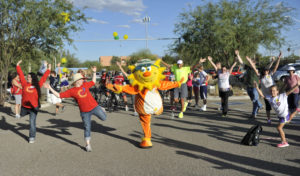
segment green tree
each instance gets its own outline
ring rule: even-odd
[[[180,14],[180,22],[175,25],[174,33],[180,36],[180,40],[173,43],[172,50],[187,63],[193,63],[201,57],[212,56],[216,61],[220,61],[227,66],[232,64],[234,57],[234,50],[239,49],[241,55],[253,55],[257,52],[259,45],[269,49],[270,48],[277,49],[283,44],[284,40],[281,32],[293,24],[292,19],[285,16],[292,16],[293,9],[282,3],[273,6],[271,0],[262,0],[258,1],[252,0],[221,0],[216,3],[208,3],[203,6],[198,6],[194,9],[191,9]]]
[[[111,65],[116,65],[117,62],[121,62],[121,58],[116,56],[113,56],[111,60]]]
[[[9,66],[17,62],[17,60],[22,59],[32,63],[38,63],[40,58],[33,57],[36,50],[42,53],[50,59],[51,54],[57,52],[58,49],[63,46],[63,42],[73,43],[70,34],[81,29],[81,23],[86,21],[84,14],[78,9],[76,9],[70,1],[60,0],[38,0],[40,1],[32,0],[0,0],[1,7],[0,14],[0,49],[1,47],[0,56],[0,71],[1,69],[0,82],[6,86],[0,86],[0,104],[2,104],[4,100]],[[69,14],[69,21],[65,21],[62,12]]]
[[[139,51],[135,53],[134,53],[129,56],[130,58],[127,63],[127,65],[131,65],[135,64],[138,60],[145,59],[155,60],[159,57],[156,55],[151,53],[151,51],[147,49],[144,49]]]

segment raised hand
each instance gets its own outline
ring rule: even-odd
[[[272,57],[272,62],[274,62],[276,58],[273,56]]]
[[[208,56],[208,60],[211,61],[212,61],[212,57],[210,56]]]
[[[282,54],[282,52],[281,50],[278,57],[281,58]]]
[[[57,67],[60,67],[61,63],[59,63],[58,62]]]
[[[199,63],[202,63],[206,61],[206,58],[200,58],[199,61]]]
[[[97,67],[96,66],[92,66],[91,69],[94,73],[97,71]]]
[[[51,64],[48,64],[48,70],[51,70]],[[47,62],[46,61],[46,63],[47,63]]]
[[[19,66],[22,62],[22,60],[20,60],[17,62],[17,66]]]
[[[235,50],[235,53],[238,57],[239,53],[239,50]]]

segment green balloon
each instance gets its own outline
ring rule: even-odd
[[[115,40],[119,40],[119,36],[115,36],[114,38]]]

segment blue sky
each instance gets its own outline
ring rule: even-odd
[[[78,42],[81,40],[98,40],[113,39],[113,32],[117,32],[122,40],[125,34],[128,35],[128,39],[145,39],[146,34],[145,29],[145,25],[142,21],[143,17],[148,16],[150,17],[150,22],[148,26],[148,38],[174,38],[178,37],[173,32],[175,24],[179,21],[178,16],[184,9],[188,9],[188,5],[195,7],[198,5],[204,4],[209,1],[197,0],[71,0],[78,8],[87,7],[83,12],[90,18],[87,24],[83,25],[84,30],[73,35],[75,49],[73,46],[66,46],[65,48],[75,55],[79,60],[83,62],[87,60],[98,60],[99,56],[126,56],[145,48],[146,48],[146,41],[129,41],[131,40],[121,41],[91,42]],[[294,18],[296,24],[288,31],[284,31],[285,36],[287,37],[288,45],[282,48],[285,56],[288,55],[286,48],[288,47],[299,46],[292,49],[298,55],[300,55],[300,15],[298,12]],[[148,47],[152,53],[162,56],[167,52],[170,44],[172,44],[173,40],[152,40],[148,42]],[[289,6],[296,8],[297,12],[300,8],[300,0],[274,0],[275,5],[280,2],[287,3],[288,1]],[[261,48],[261,52],[267,54],[271,51],[266,51]],[[273,51],[274,54],[278,52]]]

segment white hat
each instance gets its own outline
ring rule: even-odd
[[[74,83],[77,81],[81,79],[87,79],[83,77],[81,73],[76,73],[75,75],[74,73],[73,80]]]
[[[289,66],[287,70],[288,71],[295,71],[295,68],[293,66]]]
[[[178,64],[183,64],[183,61],[182,60],[178,60],[177,63]]]

